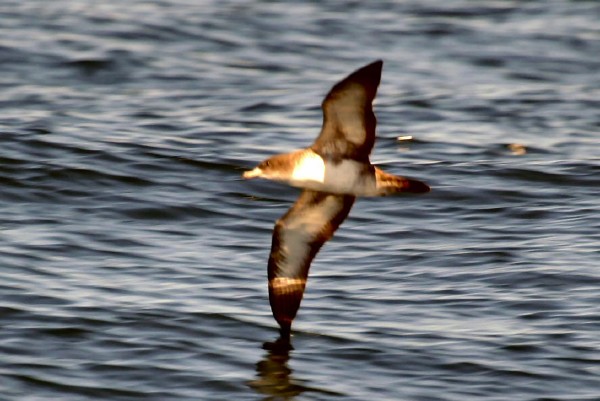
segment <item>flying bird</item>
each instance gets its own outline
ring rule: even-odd
[[[371,164],[369,156],[375,142],[376,119],[372,107],[380,81],[383,62],[378,60],[357,70],[335,85],[326,96],[322,104],[323,122],[321,132],[313,144],[307,148],[270,157],[251,170],[244,172],[243,178],[263,178],[281,182],[304,189],[294,204],[276,224],[273,232],[272,245],[268,265],[269,298],[273,314],[280,327],[280,340],[289,341],[292,323],[298,310],[305,290],[310,264],[324,243],[329,240],[348,215],[357,196],[382,196],[400,193],[424,193],[430,190],[429,186],[421,181],[387,173]]]

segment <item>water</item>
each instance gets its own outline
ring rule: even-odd
[[[57,400],[549,400],[589,401],[600,399],[600,177],[600,5],[594,1],[425,1],[337,2],[103,1],[3,1],[0,8],[0,400]],[[240,172],[269,155],[309,145],[320,129],[320,101],[331,85],[355,69],[380,57],[386,61],[376,107],[379,123],[373,160],[389,172],[421,178],[434,187],[430,195],[359,200],[335,237],[315,259],[305,299],[295,324],[294,349],[289,354],[265,351],[261,346],[278,335],[267,301],[266,266],[273,224],[294,201],[299,191],[272,183],[241,181]],[[399,135],[413,135],[413,140],[398,142]]]

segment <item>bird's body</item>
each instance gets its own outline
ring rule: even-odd
[[[324,243],[332,237],[334,233],[347,216],[357,196],[383,196],[402,192],[421,193],[430,191],[428,185],[420,181],[387,173],[371,164],[369,156],[375,142],[376,119],[372,109],[372,102],[375,97],[380,80],[383,61],[376,61],[354,72],[333,87],[322,102],[323,124],[320,134],[310,147],[284,154],[276,155],[262,162],[255,169],[244,172],[244,178],[264,178],[281,182],[304,189],[297,201],[275,225],[268,266],[269,294],[273,314],[280,326],[282,338],[289,338],[291,324],[299,307],[304,291],[311,262]]]
[[[286,169],[277,168],[267,173],[269,179],[286,183],[295,187],[336,194],[351,194],[355,196],[377,196],[377,191],[374,171],[371,165],[351,159],[332,160],[325,158],[309,148],[282,155],[285,159]],[[255,174],[259,176],[264,176],[264,172],[258,172],[256,169],[246,173],[245,178],[251,178]],[[271,159],[276,159],[280,156],[276,156]],[[276,163],[272,160],[271,163]]]
[[[365,197],[384,196],[400,192],[418,193],[427,192],[430,188],[420,181],[390,174],[370,164],[347,158],[333,159],[322,156],[309,148],[282,155],[276,156],[270,160],[284,157],[287,168],[283,169],[274,169],[266,174],[259,171],[260,167],[245,173],[245,178],[263,177],[276,181],[280,181],[296,187],[335,194]]]

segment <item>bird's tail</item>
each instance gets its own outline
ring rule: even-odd
[[[425,183],[418,180],[387,173],[378,168],[375,168],[377,187],[379,192],[382,196],[400,193],[412,193],[417,194],[429,192],[432,189]]]

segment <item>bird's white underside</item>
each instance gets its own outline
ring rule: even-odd
[[[322,157],[311,151],[304,156],[296,166],[293,171],[289,183],[294,186],[325,192],[341,194],[351,194],[361,196],[372,196],[377,194],[376,182],[374,177],[365,177],[362,173],[364,170],[364,164],[351,160],[344,160],[338,163],[329,162],[325,162]]]
[[[293,170],[291,180],[301,183],[299,182],[309,181],[319,183],[325,183],[325,163],[322,157],[313,152],[307,152]]]

